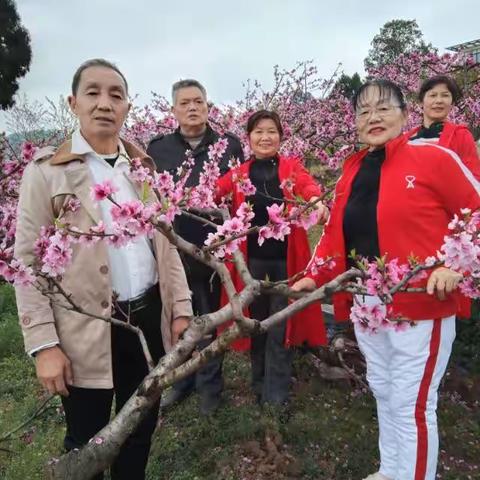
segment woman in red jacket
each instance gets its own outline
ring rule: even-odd
[[[407,133],[408,138],[413,141],[418,141],[434,143],[451,150],[458,154],[461,160],[478,180],[480,180],[480,160],[474,139],[468,127],[464,125],[452,123],[447,120],[449,114],[454,105],[458,103],[462,95],[460,88],[454,79],[443,75],[438,75],[423,81],[418,94],[418,98],[423,110],[423,124]],[[467,318],[471,317],[471,301],[465,297],[459,297],[459,307],[457,313],[458,317]]]
[[[262,110],[252,114],[247,123],[247,131],[253,156],[238,168],[231,171],[219,180],[217,194],[219,198],[232,194],[232,211],[236,212],[242,202],[247,201],[252,204],[255,216],[251,225],[264,226],[269,220],[267,208],[275,204],[285,204],[290,211],[295,197],[301,197],[307,201],[313,201],[321,195],[321,189],[297,158],[280,156],[278,152],[283,132],[279,116],[273,111]],[[251,338],[252,386],[259,402],[282,405],[288,401],[292,359],[292,346],[306,344],[312,346],[325,345],[326,335],[319,304],[308,308],[264,334]],[[282,241],[269,238],[259,245],[257,233],[249,235],[241,248],[253,277],[273,281],[284,280],[305,269],[310,258],[310,250],[306,232],[303,228],[292,225],[290,234]],[[279,295],[261,295],[249,307],[251,317],[261,321],[287,306],[287,298]],[[256,189],[255,194],[245,197],[235,181],[235,177],[248,177]],[[239,277],[229,261],[234,282],[238,290],[243,288]],[[326,219],[328,211],[320,201],[317,205],[321,219]],[[293,190],[286,185],[288,179],[293,185]]]
[[[447,119],[449,114],[453,107],[461,99],[461,91],[454,79],[443,75],[439,75],[423,81],[418,94],[418,98],[423,110],[423,124],[413,129],[407,133],[408,138],[437,144],[450,149],[459,155],[464,164],[471,170],[477,180],[480,180],[480,161],[474,139],[468,127],[464,125],[451,123]]]
[[[349,157],[344,164],[343,173],[336,186],[335,197],[329,220],[316,250],[316,257],[335,257],[335,271],[316,275],[308,275],[293,286],[293,290],[311,290],[344,271],[354,263],[347,255],[355,248],[356,253],[370,260],[387,255],[388,261],[398,258],[399,264],[407,263],[412,254],[422,262],[441,247],[451,218],[463,208],[480,209],[479,184],[458,157],[449,150],[426,143],[409,142],[407,137],[401,133],[407,119],[405,100],[398,86],[386,80],[375,80],[364,84],[353,99],[359,140],[368,147]],[[379,427],[380,471],[366,477],[370,480],[434,480],[438,453],[438,436],[436,414],[437,391],[448,362],[455,333],[456,298],[453,292],[462,276],[444,267],[433,270],[428,279],[425,293],[395,293],[391,306],[393,315],[414,321],[415,325],[404,330],[380,329],[374,334],[364,331],[358,323],[354,325],[358,344],[367,361],[367,379],[376,399]],[[343,294],[334,296],[335,315],[343,319],[348,318],[353,298]],[[378,297],[356,295],[356,303],[382,306]]]

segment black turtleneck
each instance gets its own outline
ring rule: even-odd
[[[254,159],[250,167],[249,177],[251,182],[256,188],[256,193],[246,199],[252,204],[255,215],[251,225],[260,226],[265,225],[269,220],[267,208],[275,203],[279,204],[283,202],[284,198],[280,183],[278,172],[278,157],[263,159]],[[255,233],[248,236],[248,251],[249,257],[275,259],[286,258],[287,250],[287,240],[283,241],[279,241],[274,239],[266,239],[262,246],[258,246],[258,234]]]
[[[416,134],[411,137],[411,140],[422,139],[438,139],[442,133],[444,125],[443,122],[434,122],[430,127],[426,127],[422,125],[422,126]]]
[[[343,221],[343,228],[347,257],[354,248],[357,254],[366,257],[370,260],[380,256],[378,237],[377,214],[377,208],[381,170],[381,167],[385,158],[385,148],[369,152],[363,160],[362,164],[352,184],[352,189],[345,209]],[[352,262],[349,258],[347,261],[348,265],[352,266]]]

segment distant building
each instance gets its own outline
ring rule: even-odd
[[[480,63],[480,39],[476,39],[478,40],[474,40],[456,45],[447,48],[447,50],[457,52],[461,52],[470,55],[476,63]]]

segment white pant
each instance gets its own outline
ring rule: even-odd
[[[446,369],[455,336],[455,316],[442,319],[417,321],[416,325],[402,332],[388,330],[373,334],[364,332],[355,324],[355,331],[359,347],[366,359],[367,367],[367,380],[376,399],[379,425],[380,472],[389,478],[396,480],[435,480],[439,447],[436,411],[438,387]]]

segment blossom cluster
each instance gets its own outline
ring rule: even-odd
[[[287,235],[291,233],[291,228],[287,219],[286,218],[286,208],[283,203],[279,205],[274,203],[270,206],[267,209],[269,219],[269,223],[259,229],[258,236],[258,241],[259,245],[262,245],[266,239],[273,238],[273,239],[283,241]]]
[[[26,166],[31,162],[38,148],[30,142],[25,142],[21,147],[19,152],[16,151],[4,135],[0,134],[0,279],[4,278],[6,281],[18,284],[23,284],[31,278],[31,270],[24,266],[23,263],[13,257],[13,246],[15,238],[17,215],[17,204],[20,181]]]
[[[378,333],[381,330],[387,330],[392,329],[397,332],[402,331],[415,324],[413,322],[401,319],[392,320],[391,309],[386,305],[381,303],[370,305],[361,301],[356,300],[351,308],[350,319],[352,323],[357,325],[363,331],[372,334]]]
[[[480,211],[473,212],[469,209],[462,209],[462,216],[455,215],[453,219],[448,226],[450,233],[444,237],[444,243],[437,254],[437,258],[444,262],[445,266],[463,274],[464,278],[459,287],[461,292],[466,296],[473,299],[480,298]]]
[[[233,182],[237,184],[237,187],[242,194],[246,196],[253,196],[256,192],[256,188],[251,181],[249,177],[245,174],[241,175],[237,173],[233,173],[232,178]]]
[[[16,220],[16,206],[20,185],[20,181],[25,168],[32,160],[38,148],[30,142],[24,142],[18,154],[6,138],[0,134],[0,249],[5,249],[13,244],[15,236]]]
[[[45,230],[45,237],[40,236],[35,246],[38,251],[42,254],[39,258],[41,265],[41,271],[51,277],[56,277],[61,276],[72,261],[73,253],[72,245],[73,241],[73,237],[67,234],[63,231],[56,231],[52,234],[48,236]]]
[[[35,280],[35,275],[32,268],[24,265],[24,263],[20,260],[13,258],[13,252],[8,249],[0,250],[0,278],[3,277],[6,281],[18,286],[24,286],[32,284]]]
[[[434,262],[427,265],[425,262],[420,264],[416,258],[410,258],[407,263],[400,263],[398,257],[388,260],[386,256],[370,262],[364,258],[356,258],[356,265],[362,271],[363,275],[357,278],[356,285],[359,293],[354,296],[354,302],[350,314],[350,320],[364,331],[376,333],[380,330],[394,329],[396,331],[402,331],[415,323],[401,317],[395,316],[390,304],[395,290],[404,291],[411,287],[418,286],[420,281],[428,277],[427,269],[437,264]]]
[[[309,263],[307,267],[307,273],[316,276],[322,271],[331,271],[336,265],[336,261],[332,258],[327,258],[327,259],[319,257],[314,256]]]
[[[239,249],[241,243],[245,241],[247,232],[251,226],[251,221],[254,217],[252,205],[244,201],[236,211],[235,217],[226,220],[223,224],[218,226],[215,233],[209,233],[205,241],[205,245],[212,248],[213,254],[218,258],[223,258],[228,255],[232,254]]]
[[[226,138],[221,138],[214,144],[209,146],[208,151],[208,157],[209,161],[204,164],[203,171],[200,173],[198,185],[193,189],[186,205],[190,208],[197,208],[201,209],[216,208],[215,197],[215,193],[217,182],[220,176],[220,169],[219,165],[221,160],[227,149],[228,141]]]
[[[366,259],[360,259],[356,264],[365,272],[365,279],[359,279],[359,283],[364,287],[367,294],[369,295],[382,297],[390,294],[391,290],[397,285],[407,280],[407,285],[412,285],[428,276],[426,270],[420,270],[415,273],[414,270],[418,266],[413,259],[407,263],[399,264],[398,257],[388,261],[385,256],[369,263]]]

